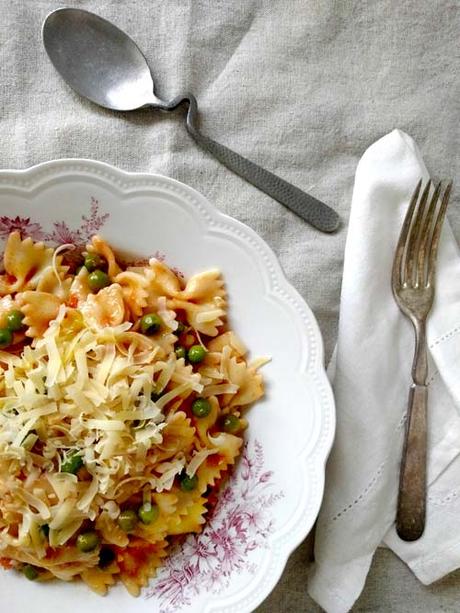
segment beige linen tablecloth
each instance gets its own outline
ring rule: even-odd
[[[175,177],[200,191],[221,210],[252,226],[275,250],[287,275],[315,312],[324,336],[327,360],[335,342],[344,243],[355,164],[368,145],[397,126],[416,139],[432,176],[458,178],[458,47],[459,17],[457,0],[368,0],[183,0],[69,1],[68,5],[96,11],[130,33],[145,52],[158,84],[158,94],[167,99],[188,88],[198,97],[203,129],[210,135],[336,207],[345,223],[339,235],[328,236],[318,233],[270,198],[248,185],[196,147],[184,129],[182,112],[167,116],[148,112],[114,115],[83,101],[63,84],[48,61],[41,45],[40,25],[48,12],[63,5],[62,0],[0,0],[0,167],[23,168],[52,158],[73,157],[95,158],[131,171],[150,171]],[[365,590],[353,611],[459,611],[460,573],[455,573],[435,587],[423,588],[389,551],[378,552]],[[279,585],[258,611],[264,613],[288,610],[293,613],[320,610],[305,594],[310,548],[307,541],[294,552]],[[456,237],[460,239],[459,187],[448,212]]]

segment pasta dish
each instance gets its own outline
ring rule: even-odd
[[[101,595],[120,580],[134,596],[146,585],[180,535],[200,531],[215,501],[219,485],[232,468],[240,452],[247,423],[243,410],[263,395],[263,382],[258,370],[265,360],[247,361],[245,346],[228,326],[225,288],[219,270],[207,270],[184,280],[157,258],[135,266],[123,264],[100,236],[94,236],[84,252],[77,257],[73,244],[53,249],[14,232],[9,235],[4,252],[4,270],[0,277],[0,565],[23,573],[28,580],[81,580]]]

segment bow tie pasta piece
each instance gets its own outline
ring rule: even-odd
[[[175,296],[181,289],[180,281],[173,271],[163,263],[153,258],[149,262],[149,267],[145,269],[145,274],[149,281],[149,296],[153,298],[162,296],[171,297]]]
[[[214,486],[226,471],[234,464],[239,454],[243,442],[243,438],[227,433],[222,432],[214,436],[208,435],[209,443],[210,447],[216,451],[217,453],[208,457],[201,465],[196,472],[198,479],[198,488],[200,492],[205,492],[209,486]]]
[[[91,328],[96,329],[109,326],[113,327],[123,323],[125,312],[122,289],[120,285],[115,283],[101,290],[96,294],[90,294],[80,307],[80,309],[86,324]]]
[[[138,273],[131,271],[124,271],[115,276],[113,281],[121,286],[123,298],[132,317],[136,318],[142,316],[144,310],[147,306],[148,290],[147,292],[148,282],[146,277]]]
[[[48,268],[53,269],[53,263],[54,249],[45,247],[43,243],[35,243],[30,237],[22,240],[19,232],[15,231],[10,234],[6,243],[4,255],[4,266],[6,274],[0,277],[0,293],[3,294],[16,292],[26,289],[34,289],[39,281],[43,272]],[[62,257],[58,256],[54,264],[59,267]]]
[[[115,563],[109,568],[104,569],[98,568],[91,568],[80,573],[80,577],[88,586],[92,590],[97,594],[102,596],[106,595],[109,587],[113,586],[116,582],[116,576],[119,572],[119,567]]]
[[[177,385],[190,384],[191,391],[201,393],[203,389],[203,385],[201,383],[201,376],[199,372],[194,372],[193,368],[191,364],[186,364],[184,358],[174,360],[174,369],[172,372],[170,380]]]
[[[227,331],[220,335],[215,338],[211,339],[208,345],[208,351],[213,352],[217,352],[221,353],[224,347],[229,347],[232,351],[232,355],[235,355],[239,357],[243,357],[247,353],[247,349],[239,337],[232,331]]]
[[[254,367],[250,367],[243,361],[239,361],[234,357],[229,360],[228,372],[229,382],[239,387],[238,390],[230,402],[230,407],[236,407],[251,404],[264,395],[263,381],[262,376],[258,373]]]
[[[206,502],[201,493],[198,487],[192,491],[184,491],[175,485],[170,492],[175,495],[176,501],[174,513],[169,516],[168,532],[171,534],[181,534],[183,529],[184,524],[188,517],[195,517],[195,531],[200,531],[202,523],[201,520],[207,509],[203,506]]]
[[[226,304],[223,298],[217,296],[209,303],[198,304],[178,299],[173,299],[168,302],[168,306],[173,309],[184,310],[188,324],[200,333],[213,337],[217,336],[220,327],[222,327],[224,322],[222,318],[227,314],[224,308]]]
[[[46,331],[50,322],[57,317],[61,303],[60,299],[55,295],[43,292],[29,290],[16,295],[18,302],[24,315],[23,324],[28,327],[25,333],[27,337],[36,338],[41,337]]]
[[[191,420],[184,412],[180,411],[166,418],[166,427],[162,431],[163,440],[157,447],[155,454],[157,462],[166,460],[175,456],[180,451],[187,454],[191,453],[195,434],[195,429],[191,424]]]
[[[158,297],[156,300],[156,305],[155,309],[157,313],[163,321],[164,326],[175,332],[177,330],[178,324],[176,320],[176,312],[168,307],[166,297]]]
[[[219,394],[221,407],[238,407],[251,404],[261,397],[264,392],[262,376],[257,372],[258,366],[262,365],[268,360],[262,359],[252,365],[248,365],[244,358],[247,351],[244,345],[233,331],[229,331],[210,340],[208,347],[209,352],[207,358],[208,364],[215,366],[212,370],[206,364],[198,369],[206,386],[202,395]]]
[[[57,275],[55,270],[51,268],[45,269],[40,278],[37,284],[36,290],[39,292],[43,292],[55,295],[63,302],[67,301],[70,293],[70,289],[73,281],[72,277],[63,278],[68,271],[68,267],[60,267],[61,269]]]
[[[220,327],[223,326],[223,319],[226,315],[226,309],[225,292],[219,271],[213,270],[212,270],[192,276],[188,282],[184,290],[175,293],[175,298],[168,302],[168,306],[173,309],[180,309],[186,312],[187,323],[200,333],[213,337],[217,336]]]
[[[80,271],[74,276],[70,286],[69,295],[69,303],[74,307],[80,306],[91,294],[91,290],[89,286],[88,279],[89,274],[86,268],[82,267]]]
[[[239,451],[243,442],[242,438],[225,432],[221,432],[214,436],[209,434],[209,440],[213,448],[217,450],[227,465],[234,463],[239,453]]]
[[[205,514],[207,510],[205,504],[207,501],[205,497],[201,497],[186,508],[186,513],[180,516],[175,524],[170,526],[169,534],[174,535],[189,533],[196,533],[200,532],[205,521]]]
[[[107,272],[110,278],[113,278],[121,272],[121,269],[117,263],[113,251],[110,247],[107,242],[97,235],[93,236],[91,244],[87,245],[87,252],[96,254],[104,258],[107,263]]]
[[[185,300],[201,303],[205,303],[212,302],[217,297],[224,298],[225,294],[224,284],[219,270],[210,270],[192,276],[186,284],[186,286],[184,290],[176,294],[176,297]]]
[[[121,580],[130,594],[134,596],[138,596],[142,587],[146,586],[150,579],[154,577],[159,566],[161,566],[163,558],[167,557],[167,551],[168,543],[166,540],[153,544],[145,543],[140,539],[136,539],[130,546],[123,550],[117,557],[120,568],[120,576]]]

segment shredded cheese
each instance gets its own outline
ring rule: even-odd
[[[68,307],[62,305],[55,321],[51,322],[45,334],[31,347],[26,347],[21,358],[0,352],[0,358],[6,366],[4,373],[4,394],[0,399],[0,458],[19,463],[25,473],[37,475],[37,462],[50,471],[42,481],[41,495],[32,494],[19,480],[9,490],[18,500],[17,508],[23,513],[21,533],[27,534],[31,529],[31,521],[35,515],[49,522],[52,542],[57,545],[66,542],[78,529],[84,518],[94,518],[98,511],[99,497],[103,496],[102,505],[107,504],[112,517],[120,511],[116,499],[121,477],[144,481],[143,474],[147,452],[162,441],[162,431],[166,425],[163,410],[169,401],[188,395],[194,389],[203,389],[199,382],[200,376],[171,356],[165,361],[166,354],[149,339],[131,331],[129,323],[98,329],[83,326],[76,334],[68,335]],[[170,487],[175,476],[184,466],[186,460],[175,461],[173,466],[163,466],[163,471],[147,480],[153,490],[161,491]],[[64,461],[76,454],[80,455],[90,479],[79,481],[76,475],[60,471]],[[151,395],[165,389],[178,368],[173,387],[154,403]],[[32,454],[34,444],[42,440],[42,455]]]
[[[110,283],[99,291],[91,292],[86,267],[73,276],[61,255],[71,244],[52,250],[12,232],[5,248],[5,275],[0,275],[5,290],[0,301],[0,319],[16,305],[23,313],[24,330],[17,335],[12,353],[0,349],[0,553],[17,570],[27,563],[44,575],[70,581],[78,576],[102,593],[118,578],[137,588],[163,555],[170,535],[199,531],[205,519],[208,487],[215,487],[239,454],[243,440],[239,435],[221,432],[221,417],[233,411],[243,430],[247,423],[240,411],[263,394],[263,382],[256,370],[265,362],[264,358],[247,365],[245,347],[232,331],[222,329],[226,312],[225,290],[218,270],[193,275],[185,285],[167,266],[153,259],[148,266],[131,267],[122,272],[109,245],[100,237],[94,236],[87,252],[97,254],[106,262]],[[146,561],[134,569],[132,552],[116,551],[117,563],[106,569],[99,568],[101,546],[124,548],[132,544]],[[206,349],[206,359],[197,365],[177,356],[196,343]],[[142,314],[157,312],[162,324],[151,336],[142,332]],[[134,529],[123,531],[124,512],[134,510],[140,518]],[[210,414],[199,416],[193,404],[197,398],[209,398]],[[96,531],[98,544],[89,551],[82,546],[84,532]],[[157,505],[155,520],[149,528],[149,505]],[[15,355],[20,343],[24,345],[20,355]],[[186,485],[186,475],[194,481]]]

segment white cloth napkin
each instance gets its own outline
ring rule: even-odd
[[[396,129],[372,145],[364,154],[357,167],[345,256],[337,348],[330,370],[337,405],[337,435],[327,468],[325,496],[317,525],[314,566],[309,583],[309,594],[329,613],[341,613],[349,610],[362,591],[374,552],[382,541],[407,563],[421,581],[427,585],[460,566],[460,261],[458,248],[448,223],[444,225],[438,257],[436,297],[427,328],[429,350],[428,453],[428,497],[426,530],[420,541],[405,543],[398,538],[394,529],[399,472],[414,344],[412,326],[396,306],[392,295],[390,279],[394,251],[410,197],[420,176],[427,180],[428,174],[416,145],[407,134]]]

